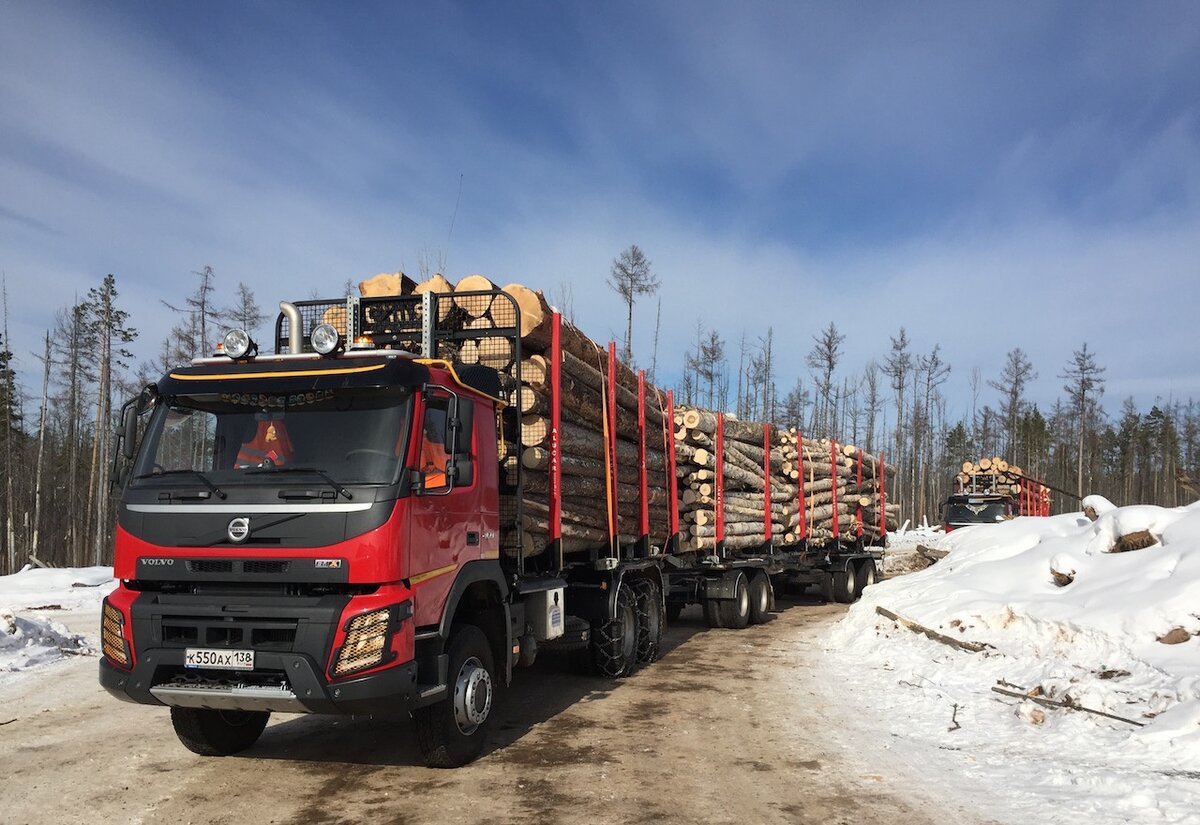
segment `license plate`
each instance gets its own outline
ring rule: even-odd
[[[254,650],[248,650],[204,649],[188,648],[185,652],[185,665],[189,668],[200,668],[246,670],[252,670],[254,666]]]

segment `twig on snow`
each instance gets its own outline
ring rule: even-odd
[[[1084,712],[1108,718],[1141,727],[1146,725],[1144,723],[1098,710],[1079,705],[1068,699],[1061,701],[1038,696],[1032,696],[1025,692],[1012,691],[999,687],[991,687],[992,691],[1002,695],[1032,701],[1045,707],[1070,709]]]

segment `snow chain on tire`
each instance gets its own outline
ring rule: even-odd
[[[636,658],[639,664],[646,664],[657,660],[659,656],[663,629],[666,622],[665,607],[660,588],[650,579],[638,579],[631,582],[636,599],[637,621],[638,625]]]
[[[597,674],[610,678],[618,678],[628,675],[635,669],[637,662],[637,644],[638,626],[635,595],[627,583],[622,583],[618,589],[616,599],[616,614],[611,621],[593,623],[590,652],[593,666]]]

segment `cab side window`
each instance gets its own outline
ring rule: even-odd
[[[417,468],[422,473],[425,490],[443,489],[448,485],[446,470],[450,458],[445,448],[447,412],[447,400],[443,398],[431,398],[426,406],[422,426],[422,435]]]

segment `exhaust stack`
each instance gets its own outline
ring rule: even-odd
[[[303,322],[298,308],[290,302],[280,302],[279,306],[281,311],[288,320],[289,331],[288,336],[289,353],[296,354],[303,352]]]

